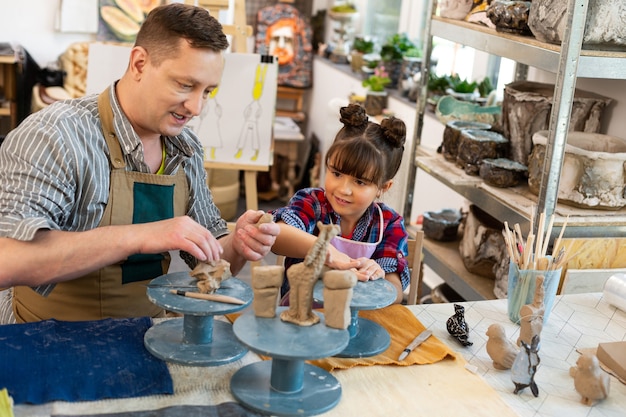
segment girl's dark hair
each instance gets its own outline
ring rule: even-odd
[[[175,57],[178,52],[181,40],[187,41],[192,48],[203,48],[218,52],[226,50],[229,44],[221,25],[216,18],[212,17],[206,9],[182,3],[173,3],[154,8],[148,15],[142,25],[136,38],[135,45],[140,46],[147,50],[153,60],[157,65],[165,59]]]
[[[399,169],[402,159],[406,137],[406,127],[403,121],[394,117],[384,118],[380,124],[368,121],[365,110],[360,105],[351,104],[340,109],[340,120],[344,125],[338,133],[325,158],[326,165],[344,174],[372,182],[380,186],[394,177]]]

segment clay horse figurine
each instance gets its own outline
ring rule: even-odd
[[[469,341],[469,328],[465,320],[464,315],[464,307],[458,304],[454,304],[455,311],[454,315],[450,317],[447,321],[447,329],[450,335],[454,337],[464,346],[471,346],[473,343]]]
[[[511,377],[515,387],[514,394],[517,394],[527,387],[530,387],[531,391],[535,397],[538,397],[538,388],[534,380],[534,377],[540,360],[538,353],[539,335],[534,335],[530,345],[522,340],[521,342],[521,348],[515,360],[511,369]]]

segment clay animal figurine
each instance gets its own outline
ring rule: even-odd
[[[289,309],[282,312],[280,316],[282,321],[293,323],[302,326],[310,326],[319,322],[320,318],[312,312],[313,296],[313,288],[315,283],[322,275],[327,253],[327,249],[330,242],[340,231],[339,226],[331,224],[325,225],[319,221],[317,224],[319,231],[317,239],[314,245],[308,252],[303,262],[291,266],[287,271],[287,275],[290,287],[289,296]]]
[[[544,277],[540,275],[536,278],[535,289],[532,303],[524,305],[520,308],[519,314],[520,320],[520,333],[517,341],[517,345],[520,346],[521,341],[531,344],[533,335],[540,335],[542,330],[545,311],[544,298],[545,298]]]
[[[581,402],[586,405],[591,406],[597,401],[605,399],[609,395],[610,381],[609,375],[600,369],[599,362],[596,355],[587,353],[580,356],[576,362],[576,366],[570,368],[570,374],[574,379],[574,386],[576,390],[582,397]]]
[[[455,311],[454,315],[449,318],[448,319],[446,324],[448,333],[454,337],[464,346],[471,346],[473,343],[469,341],[469,328],[465,320],[464,315],[464,307],[458,304],[454,304]]]
[[[515,387],[514,394],[517,394],[527,387],[530,387],[531,391],[535,397],[538,397],[538,388],[534,380],[534,377],[540,360],[538,353],[539,336],[535,335],[532,339],[532,343],[530,345],[523,341],[521,341],[521,349],[516,357],[511,369],[511,377]]]
[[[489,326],[486,332],[488,339],[486,346],[486,350],[493,362],[494,369],[505,370],[511,368],[517,355],[519,350],[514,343],[507,339],[505,329],[501,324],[495,323]]]
[[[231,277],[230,264],[228,261],[221,259],[220,260],[208,262],[199,262],[194,269],[190,271],[190,275],[198,280],[197,285],[200,293],[213,293],[220,288],[222,281],[226,280]]]

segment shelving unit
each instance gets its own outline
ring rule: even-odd
[[[11,129],[15,127],[17,123],[17,109],[15,89],[16,82],[15,75],[15,66],[17,62],[15,55],[0,55],[0,75],[2,78],[2,90],[4,93],[3,101],[0,101],[0,117],[2,118],[6,117],[10,118],[9,128]],[[7,132],[0,132],[0,134],[4,134]]]
[[[569,0],[566,29],[562,45],[547,44],[530,37],[502,33],[480,25],[434,16],[436,0],[431,0],[426,14],[433,17],[426,22],[421,90],[418,100],[413,154],[415,158],[409,173],[407,210],[410,214],[415,177],[419,168],[502,222],[506,221],[511,225],[519,223],[526,234],[530,219],[531,207],[536,206],[537,217],[543,211],[548,216],[555,213],[555,223],[552,232],[552,239],[558,235],[567,216],[569,216],[564,238],[626,237],[626,208],[616,211],[581,209],[556,203],[559,180],[577,77],[591,78],[626,79],[626,52],[600,51],[581,48],[589,0]],[[556,79],[546,155],[539,196],[532,194],[525,185],[504,189],[488,186],[478,177],[470,176],[432,151],[420,146],[426,104],[428,72],[433,35],[486,52],[515,60],[521,68],[517,73],[525,73],[524,68],[530,66],[556,74]],[[460,294],[470,300],[494,297],[492,293],[485,294],[484,283],[461,268],[455,267],[459,251],[441,251],[440,245],[431,242],[425,246],[425,262]]]

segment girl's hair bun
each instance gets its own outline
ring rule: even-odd
[[[358,128],[365,128],[368,123],[368,117],[364,108],[357,104],[351,104],[347,106],[340,109],[340,121],[346,126]]]
[[[389,143],[391,145],[396,148],[400,148],[404,146],[406,138],[406,127],[405,123],[401,120],[392,116],[393,117],[385,118],[383,119],[380,124],[383,134]]]

